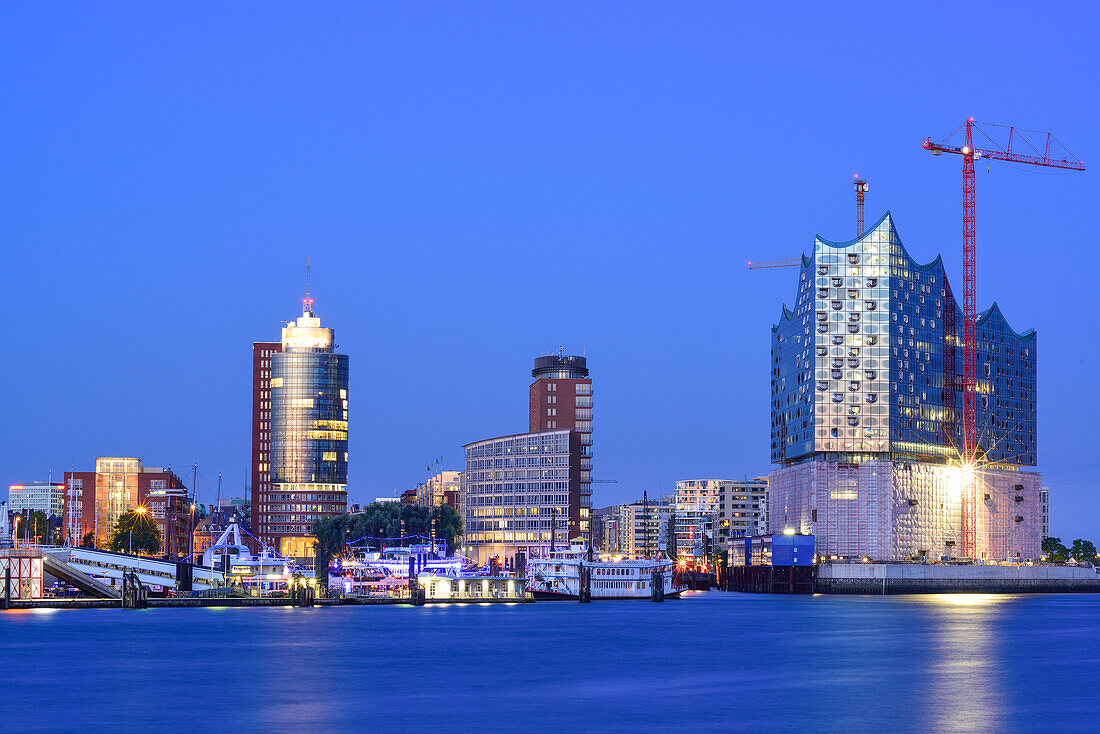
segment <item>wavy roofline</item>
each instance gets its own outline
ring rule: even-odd
[[[831,247],[840,249],[848,247],[861,241],[881,226],[884,221],[890,218],[892,226],[892,218],[890,210],[886,210],[885,212],[871,227],[867,228],[863,235],[859,236],[847,241],[838,242],[827,239],[819,234],[815,234],[815,239]]]
[[[992,317],[995,312],[998,315],[1010,333],[1019,341],[1033,341],[1036,337],[1036,330],[1033,328],[1022,333],[1015,331],[1004,315],[998,303],[994,301],[991,306],[979,314],[975,322],[975,326],[981,326]]]

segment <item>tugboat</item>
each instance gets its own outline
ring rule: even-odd
[[[677,598],[684,589],[674,578],[675,564],[669,559],[637,558],[604,554],[594,557],[590,548],[575,542],[566,550],[551,550],[546,558],[534,558],[527,562],[527,589],[532,592],[536,600],[578,600],[580,596],[581,568],[586,569],[590,576],[591,600],[637,599],[650,601],[653,597],[654,572],[659,574],[662,587],[662,598]]]

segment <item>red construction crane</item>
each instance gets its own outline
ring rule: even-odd
[[[1013,127],[981,123],[987,127],[996,127],[1008,130],[1007,146],[1001,146],[970,117],[937,143],[926,137],[922,146],[934,155],[949,153],[960,154],[963,159],[963,370],[963,437],[961,457],[965,468],[962,505],[963,535],[963,556],[974,557],[976,550],[976,526],[977,510],[973,471],[975,465],[977,444],[976,427],[976,332],[975,172],[974,163],[979,158],[1082,171],[1086,168],[1081,160],[1071,160],[1072,154],[1050,133],[1038,133]],[[974,130],[990,141],[991,148],[976,148],[973,143]],[[1029,138],[1027,134],[1045,136],[1042,152]],[[1056,143],[1066,154],[1060,159],[1051,156],[1052,143]],[[1015,152],[1012,146],[1020,147],[1021,142],[1030,149],[1030,153]],[[951,141],[964,130],[962,145],[957,147]]]

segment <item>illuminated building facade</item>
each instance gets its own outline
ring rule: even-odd
[[[347,507],[348,423],[348,356],[335,353],[334,330],[323,327],[312,311],[313,300],[307,296],[303,301],[303,315],[283,328],[278,350],[254,346],[254,372],[269,367],[269,374],[254,379],[254,483],[253,522],[256,534],[289,558],[313,557],[312,523],[322,517],[346,513]]]
[[[772,461],[781,467],[770,474],[769,520],[772,533],[792,529],[817,535],[818,554],[881,559],[959,557],[962,549],[960,444],[962,427],[962,317],[939,258],[922,266],[905,251],[888,212],[860,238],[838,243],[816,237],[811,257],[803,257],[794,309],[786,309],[772,332]],[[990,559],[1039,558],[1039,474],[1024,469],[1036,464],[1036,333],[1013,331],[995,303],[977,319],[978,557]]]
[[[580,434],[574,430],[561,429],[533,433],[512,435],[478,441],[465,446],[465,554],[480,564],[492,558],[511,558],[521,550],[530,558],[543,556],[553,543],[558,548],[565,548],[573,539],[588,541],[589,506],[581,492],[582,447]]]
[[[106,548],[110,534],[120,515],[133,509],[141,508],[157,526],[161,536],[159,555],[174,559],[187,555],[191,531],[193,499],[180,478],[170,469],[142,466],[141,459],[134,457],[98,457],[94,472],[66,472],[64,485],[65,499],[63,527],[66,544],[78,547],[86,535],[91,534],[96,547]]]

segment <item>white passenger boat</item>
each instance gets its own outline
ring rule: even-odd
[[[669,559],[632,558],[616,555],[600,555],[588,560],[589,552],[584,546],[574,545],[567,550],[551,551],[548,557],[531,559],[527,564],[527,587],[538,600],[579,599],[581,568],[587,569],[590,575],[590,591],[592,600],[633,599],[652,599],[654,572],[658,572],[663,589],[663,598],[675,598],[685,589],[674,578],[675,563]]]

